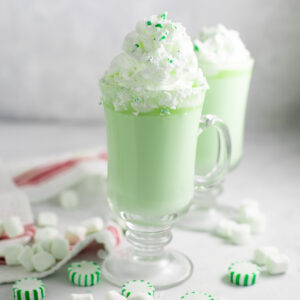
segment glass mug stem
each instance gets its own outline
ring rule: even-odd
[[[126,234],[127,241],[132,245],[134,249],[134,253],[135,257],[141,259],[146,260],[149,258],[153,259],[156,258],[160,258],[163,254],[163,250],[166,245],[172,240],[171,228],[170,224],[158,227],[147,227],[138,225],[128,222],[126,222],[127,229]]]

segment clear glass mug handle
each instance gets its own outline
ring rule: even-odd
[[[198,136],[204,131],[209,128],[213,128],[217,131],[218,146],[218,150],[217,154],[216,163],[208,173],[202,176],[196,174],[195,178],[195,182],[197,189],[206,189],[212,186],[217,185],[222,182],[225,176],[228,171],[230,163],[231,151],[231,141],[228,127],[221,119],[214,115],[207,114],[202,116],[199,123],[199,127]]]

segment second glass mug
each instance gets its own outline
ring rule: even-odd
[[[202,106],[180,109],[170,114],[162,115],[160,110],[144,114],[135,115],[131,112],[119,112],[105,104],[105,112],[108,152],[108,201],[114,213],[123,220],[126,226],[126,239],[128,243],[109,255],[103,263],[103,276],[112,283],[119,286],[127,280],[142,279],[149,281],[158,289],[168,288],[185,280],[191,275],[193,268],[191,261],[183,254],[176,251],[163,249],[173,239],[170,231],[173,223],[188,211],[194,192],[194,180],[197,139],[201,132],[212,127],[216,129],[219,139],[218,145],[220,156],[210,173],[198,180],[208,183],[215,182],[215,178],[222,175],[227,169],[230,143],[228,130],[224,123],[216,117],[211,115],[201,116]]]

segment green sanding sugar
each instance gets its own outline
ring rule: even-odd
[[[167,16],[167,13],[164,13],[161,15],[161,19],[165,20]]]
[[[147,25],[149,26],[153,24],[152,23],[151,21],[147,21]]]
[[[199,51],[199,47],[196,45],[194,45],[194,49],[195,51]]]
[[[158,23],[154,26],[158,28],[162,28],[163,27],[162,24]]]

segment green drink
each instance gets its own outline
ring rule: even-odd
[[[205,28],[199,33],[198,38],[194,42],[194,46],[195,52],[198,58],[199,65],[203,70],[210,87],[206,95],[203,110],[203,114],[214,114],[224,121],[229,130],[231,139],[231,154],[230,169],[234,168],[238,163],[241,158],[243,150],[244,126],[249,87],[252,73],[253,61],[248,50],[245,47],[237,32],[226,28],[222,25],[218,25],[217,27]],[[218,155],[217,144],[218,142],[215,133],[208,129],[204,134],[199,137],[198,142],[196,165],[196,173],[201,175],[206,173],[214,164]]]
[[[107,128],[107,135],[109,159],[108,170],[108,196],[113,208],[118,214],[122,212],[147,217],[160,217],[180,212],[188,206],[193,196],[194,185],[193,181],[195,166],[195,157],[198,128],[202,106],[189,109],[183,109],[169,115],[161,116],[159,111],[136,116],[130,113],[119,112],[107,107],[105,109],[105,113]]]
[[[250,68],[242,70],[221,71],[216,75],[208,76],[206,77],[210,88],[206,94],[203,110],[203,114],[214,114],[223,120],[229,129],[232,147],[230,168],[234,168],[240,160],[243,152],[244,129],[245,117],[249,88],[252,72],[252,65]],[[215,131],[208,129],[198,138],[198,142],[196,164],[196,173],[201,175],[207,173],[215,163],[218,151],[217,148],[218,142]]]
[[[176,285],[189,277],[192,271],[191,261],[184,255],[176,251],[163,250],[171,239],[170,228],[177,218],[187,211],[193,197],[196,151],[198,134],[212,125],[222,136],[227,135],[214,117],[201,117],[204,97],[207,89],[207,83],[197,62],[192,43],[183,26],[167,19],[166,12],[138,22],[134,31],[126,36],[121,54],[114,58],[104,77],[99,81],[105,109],[108,151],[108,200],[113,211],[122,220],[126,227],[126,238],[130,245],[126,248],[115,251],[103,262],[103,275],[109,281],[118,285],[127,280],[141,278],[152,283],[156,288],[165,288]]]

